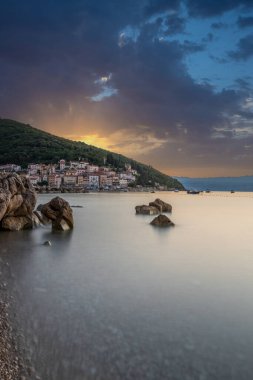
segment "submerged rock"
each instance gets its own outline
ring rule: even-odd
[[[150,202],[149,205],[150,206],[156,207],[160,212],[172,212],[172,206],[169,204],[165,202],[160,199],[157,198],[154,202]]]
[[[151,215],[155,215],[162,212],[172,212],[172,206],[169,204],[159,199],[157,199],[153,202],[150,202],[149,205],[139,205],[135,207],[136,213],[136,214]]]
[[[140,205],[135,207],[136,213],[136,214],[149,215],[154,215],[158,214],[159,211],[158,210],[156,207],[144,205]]]
[[[52,245],[51,241],[48,240],[44,242],[43,245],[46,246],[52,246]]]
[[[160,214],[160,215],[156,217],[152,220],[150,224],[159,227],[167,227],[174,226],[174,224],[166,215]]]
[[[74,225],[73,216],[72,210],[68,202],[66,201],[62,198],[57,196],[57,197],[53,198],[52,200],[41,207],[41,214],[48,219],[52,221],[52,230],[57,231],[64,231],[72,229]]]

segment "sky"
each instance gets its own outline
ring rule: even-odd
[[[151,165],[170,175],[196,177],[253,175],[253,0],[58,0],[0,0],[0,117],[15,119],[60,136],[112,150]]]

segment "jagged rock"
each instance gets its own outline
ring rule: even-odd
[[[43,206],[43,204],[39,204],[36,209],[36,211],[41,211],[41,210]]]
[[[156,207],[160,212],[172,212],[172,206],[169,204],[165,202],[160,199],[156,199],[154,202],[150,202],[149,205],[150,206]]]
[[[63,231],[67,230],[72,229],[74,224],[73,219],[73,215],[72,210],[68,202],[63,199],[60,197],[55,197],[49,202],[42,206],[41,210],[41,214],[52,221],[52,229],[56,231]]]
[[[172,212],[172,206],[169,204],[159,199],[157,199],[153,202],[150,202],[148,206],[146,205],[139,205],[135,207],[136,213],[137,214],[149,215],[153,215],[163,212]]]
[[[159,211],[158,210],[156,207],[144,205],[140,205],[135,207],[136,213],[137,214],[150,215],[154,215],[158,214]]]
[[[9,191],[5,191],[3,188],[0,188],[0,220],[2,220],[2,219],[6,213],[8,206],[10,202],[11,197],[11,193]]]
[[[60,219],[58,219],[54,221],[52,221],[52,230],[55,231],[65,231],[69,230],[74,227],[70,227],[66,220],[62,219],[58,218]]]
[[[0,226],[2,229],[15,231],[16,230],[31,228],[33,227],[33,210],[35,206],[36,202],[36,193],[30,181],[26,177],[22,177],[15,173],[2,173],[0,176]]]
[[[32,216],[32,221],[33,227],[40,227],[42,224],[40,220],[36,214],[34,212]]]
[[[13,195],[9,202],[6,212],[6,214],[10,216],[14,214],[16,210],[20,208],[23,202],[23,196],[20,194],[16,194],[18,195]]]
[[[32,218],[24,216],[18,216],[20,217],[12,216],[7,216],[3,218],[2,221],[1,225],[3,230],[13,231],[17,231],[27,229],[32,229],[33,227],[33,222]]]
[[[45,216],[44,216],[38,209],[33,212],[33,213],[38,219],[41,225],[46,225],[50,223],[51,222],[50,219],[49,219]],[[43,206],[42,204],[41,206]]]
[[[174,226],[174,224],[166,215],[160,214],[160,215],[156,217],[152,220],[150,224],[159,227],[167,227]]]

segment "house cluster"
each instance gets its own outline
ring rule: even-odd
[[[82,161],[71,161],[68,163],[63,159],[57,164],[29,164],[26,173],[30,180],[34,186],[47,186],[52,189],[58,189],[62,188],[96,190],[100,189],[107,190],[114,190],[125,189],[132,183],[134,183],[138,174],[137,171],[132,169],[130,165],[125,165],[125,170],[123,171],[117,172],[109,167],[93,165],[88,162]],[[13,171],[17,172],[21,171],[21,167],[16,165],[0,165],[0,171]]]

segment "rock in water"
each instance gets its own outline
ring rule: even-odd
[[[32,229],[33,227],[33,221],[31,218],[23,216],[17,216],[19,217],[11,216],[7,216],[3,218],[2,223],[2,229],[5,230],[12,231],[16,231],[28,229]]]
[[[58,197],[56,197],[52,199],[52,200],[41,207],[41,214],[45,216],[48,219],[52,221],[52,230],[57,231],[64,231],[72,229],[74,224],[73,219],[73,215],[72,210],[68,202],[63,199],[64,198]]]
[[[0,176],[0,228],[7,230],[14,231],[18,230],[25,229],[33,228],[33,212],[36,202],[36,193],[30,181],[26,177],[20,176],[15,173],[2,173]]]
[[[155,226],[162,227],[167,227],[174,226],[174,224],[166,215],[160,214],[160,215],[156,217],[152,220],[150,224]]]
[[[160,199],[156,199],[154,202],[150,202],[149,205],[150,206],[156,207],[160,212],[172,212],[172,206],[169,204],[165,202]]]
[[[46,241],[42,244],[45,246],[52,246],[52,245],[51,241],[47,240],[49,241]]]
[[[136,214],[149,215],[154,215],[158,214],[159,211],[158,210],[156,207],[144,205],[139,205],[141,206],[136,206],[136,208],[135,206]]]

